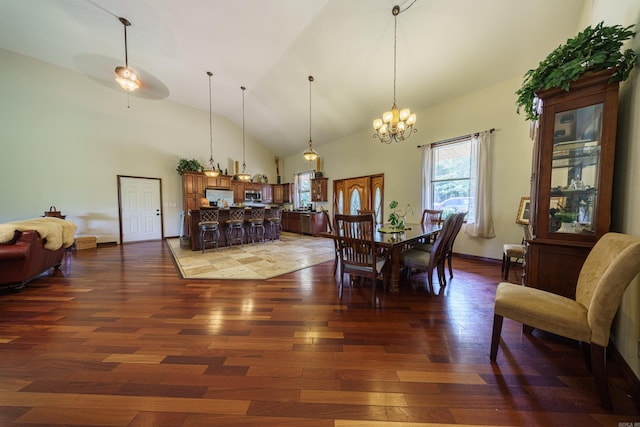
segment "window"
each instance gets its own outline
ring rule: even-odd
[[[313,172],[303,172],[298,174],[297,198],[299,207],[308,207],[311,203],[311,180],[313,176]]]
[[[454,143],[434,144],[432,148],[431,165],[431,193],[432,197],[431,204],[434,209],[442,209],[444,219],[453,213],[464,212],[469,215],[469,207],[474,204],[470,192],[471,168],[471,139],[466,139]],[[471,219],[467,216],[467,220]]]

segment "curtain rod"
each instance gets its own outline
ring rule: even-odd
[[[480,132],[477,132],[469,134],[443,140],[429,143],[428,144],[418,145],[417,148],[422,148],[426,146],[437,144],[442,144],[446,143],[459,141],[463,140],[468,139],[474,136],[478,136]],[[495,128],[492,128],[488,130],[488,132],[493,133],[495,130]]]

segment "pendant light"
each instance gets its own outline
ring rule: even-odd
[[[213,122],[212,115],[212,97],[211,82],[212,72],[208,71],[205,73],[208,75],[209,85],[209,113],[210,147],[210,151],[209,168],[204,171],[205,175],[211,177],[215,177],[219,176],[220,172],[216,168],[213,157],[213,139],[212,126]]]
[[[128,67],[127,31],[127,27],[132,25],[129,21],[122,17],[118,17],[119,21],[123,24],[124,28],[125,54],[125,67],[119,66],[115,68],[115,73],[116,75],[115,80],[119,83],[121,87],[129,92],[134,91],[140,87],[140,83],[139,76],[133,70]]]
[[[392,14],[394,17],[394,59],[393,82],[393,104],[391,110],[386,112],[382,115],[382,119],[376,118],[373,122],[373,127],[376,132],[372,137],[377,138],[382,142],[388,144],[393,141],[399,142],[407,139],[418,130],[413,128],[416,121],[416,114],[412,114],[410,109],[406,108],[401,110],[398,109],[396,101],[396,68],[397,34],[397,15],[405,11],[415,3],[415,0],[408,7],[401,11],[397,5],[392,8]]]
[[[245,151],[245,96],[244,94],[247,87],[241,86],[242,94],[242,132],[243,154],[242,173],[239,173],[237,176],[239,180],[244,181],[251,181],[251,175],[246,172]]]
[[[308,76],[309,84],[309,146],[307,150],[303,153],[303,157],[308,161],[312,161],[317,159],[319,154],[313,149],[312,142],[312,130],[311,126],[312,122],[311,117],[311,84],[314,80],[313,76]]]

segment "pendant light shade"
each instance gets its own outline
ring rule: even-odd
[[[119,21],[123,24],[124,28],[125,54],[125,66],[119,66],[115,68],[115,73],[116,75],[115,79],[120,85],[124,89],[128,91],[136,91],[140,86],[140,80],[138,75],[133,70],[128,67],[128,59],[127,36],[127,27],[132,25],[126,18],[118,17]]]
[[[242,133],[243,155],[242,172],[237,175],[238,179],[242,181],[251,181],[251,175],[246,172],[245,151],[245,96],[244,94],[247,87],[241,86],[242,94]]]
[[[309,145],[307,149],[303,154],[303,157],[308,161],[312,161],[317,159],[319,155],[318,152],[313,149],[312,140],[312,130],[311,123],[312,125],[311,108],[311,84],[314,80],[313,76],[308,76],[309,84]]]
[[[210,141],[210,153],[209,166],[204,172],[207,176],[211,177],[215,177],[219,176],[219,170],[217,170],[213,157],[213,137],[212,128],[213,124],[212,111],[212,97],[211,82],[212,72],[208,71],[205,73],[208,75],[209,85],[209,119]]]

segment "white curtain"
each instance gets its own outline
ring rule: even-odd
[[[473,217],[467,223],[465,229],[465,234],[472,237],[479,237],[490,238],[495,237],[491,209],[492,192],[491,187],[491,145],[492,133],[489,131],[484,131],[472,137],[471,144],[471,169],[470,194],[474,203],[470,208],[474,213]]]
[[[422,147],[422,209],[419,215],[422,215],[422,212],[426,209],[431,209],[432,192],[431,181],[431,171],[432,167],[431,162],[431,156],[432,150],[430,144],[427,144]]]
[[[293,188],[291,196],[293,203],[293,208],[294,210],[299,208],[299,199],[298,195],[299,183],[299,175],[294,173],[293,178]]]

